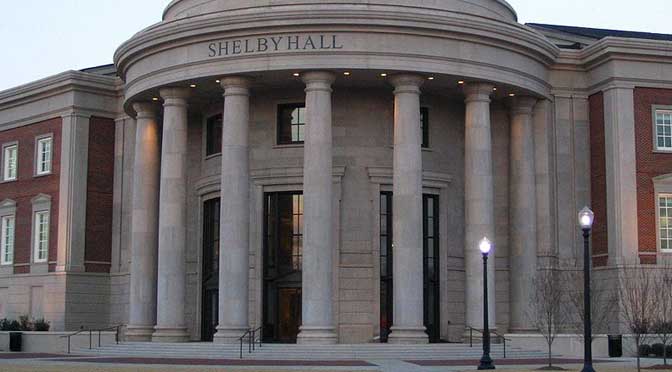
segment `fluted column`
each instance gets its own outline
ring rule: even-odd
[[[470,83],[465,86],[466,104],[465,131],[465,259],[466,291],[465,295],[466,305],[466,325],[479,329],[483,329],[483,266],[482,255],[479,249],[479,243],[485,236],[494,243],[494,249],[491,253],[488,268],[489,304],[489,319],[491,327],[496,324],[495,311],[496,306],[495,265],[496,260],[497,242],[495,238],[494,213],[493,170],[490,112],[490,95],[493,90],[493,86],[486,83]]]
[[[187,156],[187,100],[190,90],[183,88],[166,88],[159,91],[164,100],[164,111],[161,164],[159,218],[158,288],[157,293],[157,323],[152,341],[165,342],[180,342],[189,340],[187,332],[184,307],[185,303],[186,271],[185,253],[186,245],[186,220]]]
[[[333,264],[333,220],[332,205],[333,201],[332,132],[332,115],[331,86],[335,78],[331,72],[307,72],[302,77],[306,85],[306,127],[304,155],[304,234],[302,286],[302,323],[298,337],[298,344],[333,344],[337,342],[333,312],[333,291],[332,286]]]
[[[221,186],[219,290],[219,322],[214,341],[220,343],[234,343],[244,334],[249,327],[248,311],[249,287],[249,188],[249,164],[248,147],[249,125],[249,80],[244,77],[228,77],[221,80],[221,85],[224,90],[224,101],[221,160]]]
[[[535,97],[519,97],[514,99],[511,111],[510,158],[510,219],[509,223],[510,237],[510,297],[511,305],[510,332],[528,332],[534,330],[531,321],[533,308],[529,305],[532,300],[533,284],[536,278],[537,263],[536,218],[537,213],[536,203],[535,155],[534,142],[533,109],[537,101]]]
[[[137,114],[136,121],[136,131],[135,152],[133,173],[131,243],[129,323],[127,331],[127,340],[132,341],[150,341],[156,324],[157,266],[159,199],[160,154],[159,128],[157,118],[158,107],[150,103],[135,103],[133,107]]]
[[[389,338],[389,343],[428,343],[428,337],[425,332],[423,310],[423,285],[422,198],[422,137],[420,121],[420,89],[425,79],[421,76],[409,74],[395,75],[389,80],[395,89],[393,183],[393,276],[394,280],[393,291],[393,324]]]

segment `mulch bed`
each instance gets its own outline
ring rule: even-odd
[[[442,367],[455,366],[459,367],[464,366],[476,366],[479,364],[479,360],[424,360],[422,361],[405,361],[409,363],[425,367]],[[528,365],[532,366],[537,365],[548,365],[548,359],[495,359],[495,365]],[[584,363],[583,359],[553,359],[551,364],[555,365],[580,364]],[[605,361],[595,360],[594,363],[606,363],[611,361]]]
[[[56,359],[53,361],[58,361],[82,363],[123,364],[162,365],[187,365],[210,366],[241,366],[264,367],[291,367],[296,366],[319,367],[373,367],[375,365],[362,361],[307,361],[299,360],[295,361],[289,360],[239,360],[205,359],[181,359],[159,358],[135,358],[112,357],[108,358],[89,358],[67,359]]]

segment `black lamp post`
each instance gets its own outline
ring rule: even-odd
[[[489,316],[488,293],[488,268],[487,263],[489,254],[492,248],[492,244],[486,237],[480,243],[479,247],[483,257],[483,275],[484,299],[483,346],[483,355],[477,370],[494,370],[495,368],[494,362],[490,356],[490,351],[491,347],[490,342]]]
[[[595,372],[592,363],[592,333],[591,310],[591,296],[590,292],[591,282],[590,278],[591,260],[589,239],[594,219],[594,213],[586,206],[579,214],[579,224],[583,230],[584,246],[584,366],[581,372]]]

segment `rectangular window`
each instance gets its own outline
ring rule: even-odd
[[[672,251],[672,194],[661,194],[658,199],[659,217],[659,233],[661,250],[666,251]]]
[[[15,216],[3,216],[0,220],[0,265],[11,265],[13,262],[14,247],[15,235]]]
[[[222,113],[212,117],[207,120],[206,137],[206,156],[209,156],[217,154],[221,154],[222,148],[222,139],[223,117]]]
[[[282,105],[278,106],[278,145],[297,144],[304,144],[304,138],[306,113],[305,104],[290,104],[288,105]]]
[[[655,115],[656,144],[656,150],[672,151],[672,111],[666,110],[656,110]]]
[[[37,140],[37,160],[36,164],[37,170],[36,175],[43,175],[51,173],[52,167],[52,139],[50,136],[45,138],[41,138]]]
[[[34,228],[34,261],[39,263],[42,262],[47,262],[48,258],[49,236],[49,211],[41,211],[35,213]]]
[[[12,145],[4,147],[3,152],[3,181],[13,181],[17,179],[18,169],[18,145]]]
[[[425,107],[422,107],[421,110],[421,116],[420,114],[421,119],[422,141],[422,147],[425,148],[429,148],[429,108]]]

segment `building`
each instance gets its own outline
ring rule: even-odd
[[[590,204],[597,214],[592,246],[596,278],[612,285],[625,264],[660,265],[672,251],[672,176],[672,36],[522,23],[505,0],[272,1],[173,0],[165,10],[163,21],[140,32],[116,50],[113,66],[67,72],[0,93],[2,264],[0,268],[0,317],[45,317],[57,331],[125,323],[129,340],[235,342],[249,327],[262,327],[266,342],[336,343],[459,341],[469,327],[482,328],[482,264],[477,242],[488,236],[496,246],[490,270],[490,317],[500,332],[534,332],[526,313],[537,269],[555,267],[570,271],[582,266],[582,239],[576,216],[580,208]]]

